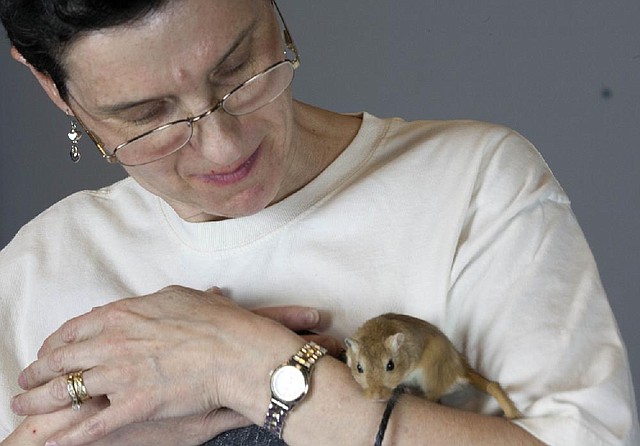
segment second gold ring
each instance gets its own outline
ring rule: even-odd
[[[79,371],[69,374],[67,377],[67,390],[71,400],[73,410],[79,410],[83,402],[84,402],[91,398],[91,397],[88,393],[83,380],[83,371]]]

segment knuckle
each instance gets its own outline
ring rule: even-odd
[[[121,317],[118,311],[116,311],[110,310],[105,312],[102,318],[105,325],[106,326],[110,326],[117,325]]]
[[[52,348],[50,339],[46,339],[40,348],[37,353],[37,358],[40,359],[47,355],[51,352]]]
[[[159,408],[157,403],[154,398],[150,398],[144,397],[146,398],[141,398],[139,403],[140,413],[141,416],[144,416],[144,418],[152,418],[156,417],[159,413]]]
[[[174,293],[183,292],[186,288],[182,286],[178,285],[169,285],[158,291],[161,293]]]
[[[123,366],[114,375],[114,379],[110,380],[113,382],[117,382],[121,386],[125,388],[129,388],[137,383],[138,377],[138,372],[135,366]]]
[[[60,334],[61,340],[65,343],[71,343],[75,342],[78,338],[78,327],[76,322],[72,320],[67,322],[61,326],[60,330]]]
[[[157,418],[156,415],[159,413],[158,406],[155,402],[156,398],[150,397],[148,395],[138,391],[133,391],[128,393],[125,398],[122,394],[110,400],[113,407],[118,406],[119,410],[121,416],[126,417],[127,421],[135,423],[148,421]]]
[[[102,344],[105,352],[107,352],[109,357],[120,357],[129,356],[131,352],[132,348],[124,336],[115,334],[107,338],[103,339]]]
[[[107,433],[107,428],[105,420],[101,418],[91,418],[84,423],[82,427],[83,432],[88,438],[93,439],[98,439],[104,437]]]
[[[55,399],[59,401],[65,401],[69,399],[69,394],[67,390],[67,385],[66,378],[58,378],[60,379],[55,379],[51,381],[49,388],[49,392],[51,396]]]
[[[102,319],[106,327],[118,327],[127,326],[129,317],[131,315],[131,311],[129,309],[129,303],[126,299],[122,301],[119,301],[108,307],[104,313]]]
[[[67,357],[65,349],[59,348],[52,351],[50,355],[47,356],[46,363],[49,369],[54,372],[61,373],[64,369],[64,367]]]
[[[90,311],[90,313],[94,313],[98,312],[104,308],[104,305],[101,305],[97,306],[93,306]]]

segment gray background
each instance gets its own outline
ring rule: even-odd
[[[347,112],[366,110],[381,116],[400,116],[406,118],[468,118],[503,123],[517,130],[535,143],[572,199],[573,208],[592,247],[628,349],[636,386],[640,387],[640,334],[636,327],[640,305],[640,244],[638,236],[640,181],[640,1],[551,0],[535,1],[340,0],[308,1],[279,0],[303,58],[294,86],[297,98],[332,109]],[[79,189],[100,187],[124,176],[119,167],[105,165],[85,137],[81,144],[84,156],[80,164],[72,165],[68,157],[68,120],[53,107],[26,70],[10,59],[6,41],[0,47],[0,244],[4,246],[20,226],[60,198]]]

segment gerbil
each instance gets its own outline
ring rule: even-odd
[[[353,337],[345,339],[347,363],[355,379],[363,389],[367,397],[376,400],[387,400],[398,385],[402,384],[421,394],[431,401],[437,401],[441,397],[468,383],[493,396],[498,402],[506,417],[511,419],[521,417],[520,413],[498,383],[490,381],[471,368],[464,357],[458,352],[448,338],[436,327],[426,321],[405,315],[388,313],[366,321],[356,332]]]

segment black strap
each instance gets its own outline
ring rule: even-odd
[[[399,397],[405,390],[404,386],[400,385],[394,389],[391,397],[388,401],[377,433],[375,441],[374,446],[382,446],[382,444],[389,420],[389,419]]]

